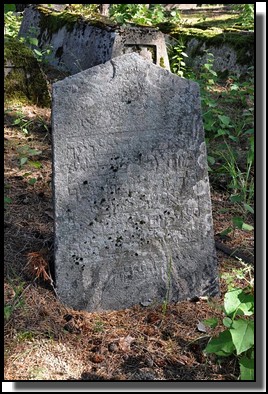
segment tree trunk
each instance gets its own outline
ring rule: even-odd
[[[109,8],[111,4],[100,4],[100,9],[99,7],[100,13],[101,15],[105,16],[109,16]]]

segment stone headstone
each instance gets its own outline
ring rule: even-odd
[[[55,213],[55,266],[57,291],[62,301],[75,308],[93,311],[128,308],[136,304],[149,305],[181,300],[198,295],[216,295],[218,291],[217,266],[214,243],[206,152],[201,116],[199,88],[196,83],[179,77],[148,61],[135,53],[126,54],[53,84],[52,128],[53,132],[53,174]]]
[[[126,53],[136,52],[148,60],[168,70],[170,69],[164,34],[155,28],[149,27],[125,27],[119,26],[111,22],[107,19],[94,21],[87,20],[77,15],[66,13],[58,13],[51,9],[33,5],[24,11],[23,19],[21,25],[19,35],[23,37],[28,37],[32,35],[38,38],[38,46],[42,49],[50,48],[50,54],[46,56],[46,61],[55,68],[74,74],[122,55]]]

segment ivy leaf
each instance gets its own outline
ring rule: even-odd
[[[232,327],[230,328],[230,332],[232,339],[234,345],[236,349],[238,355],[247,350],[251,348],[254,344],[254,322],[252,321],[248,321],[240,319],[240,320],[233,321]]]
[[[240,380],[254,380],[254,359],[250,359],[244,356],[239,360],[240,368]]]
[[[219,336],[211,339],[208,344],[204,350],[205,353],[215,353],[216,355],[223,356],[228,356],[232,354],[234,352],[235,348],[232,338],[232,337],[229,330],[227,330],[220,333]]]
[[[226,315],[230,317],[235,313],[237,314],[238,313],[250,316],[254,313],[254,298],[251,294],[247,294],[241,289],[236,289],[226,293],[224,299],[224,307]]]

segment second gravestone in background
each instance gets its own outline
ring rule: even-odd
[[[213,235],[211,208],[205,144],[201,116],[199,88],[196,83],[181,78],[133,53],[121,56],[58,82],[53,87],[53,155],[55,218],[55,265],[57,290],[62,301],[75,308],[92,311],[127,308],[140,303],[144,305],[181,300],[197,295],[216,295],[218,291],[218,276]]]

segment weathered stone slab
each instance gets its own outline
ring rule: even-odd
[[[164,34],[155,28],[145,27],[122,27],[106,22],[89,21],[75,15],[66,13],[61,13],[42,7],[31,6],[25,10],[19,34],[24,37],[31,36],[38,37],[39,47],[42,49],[51,48],[51,53],[47,58],[48,63],[61,70],[74,74],[99,64],[126,53],[136,52],[148,60],[169,70],[170,69]]]
[[[205,144],[201,116],[199,89],[198,84],[181,78],[133,53],[121,56],[58,82],[53,85],[52,125],[53,129],[53,174],[55,213],[55,260],[56,282],[59,296],[67,304],[77,309],[100,310],[127,308],[140,303],[145,305],[167,301],[176,301],[197,295],[215,295],[218,291],[217,266],[213,233],[210,196]]]

